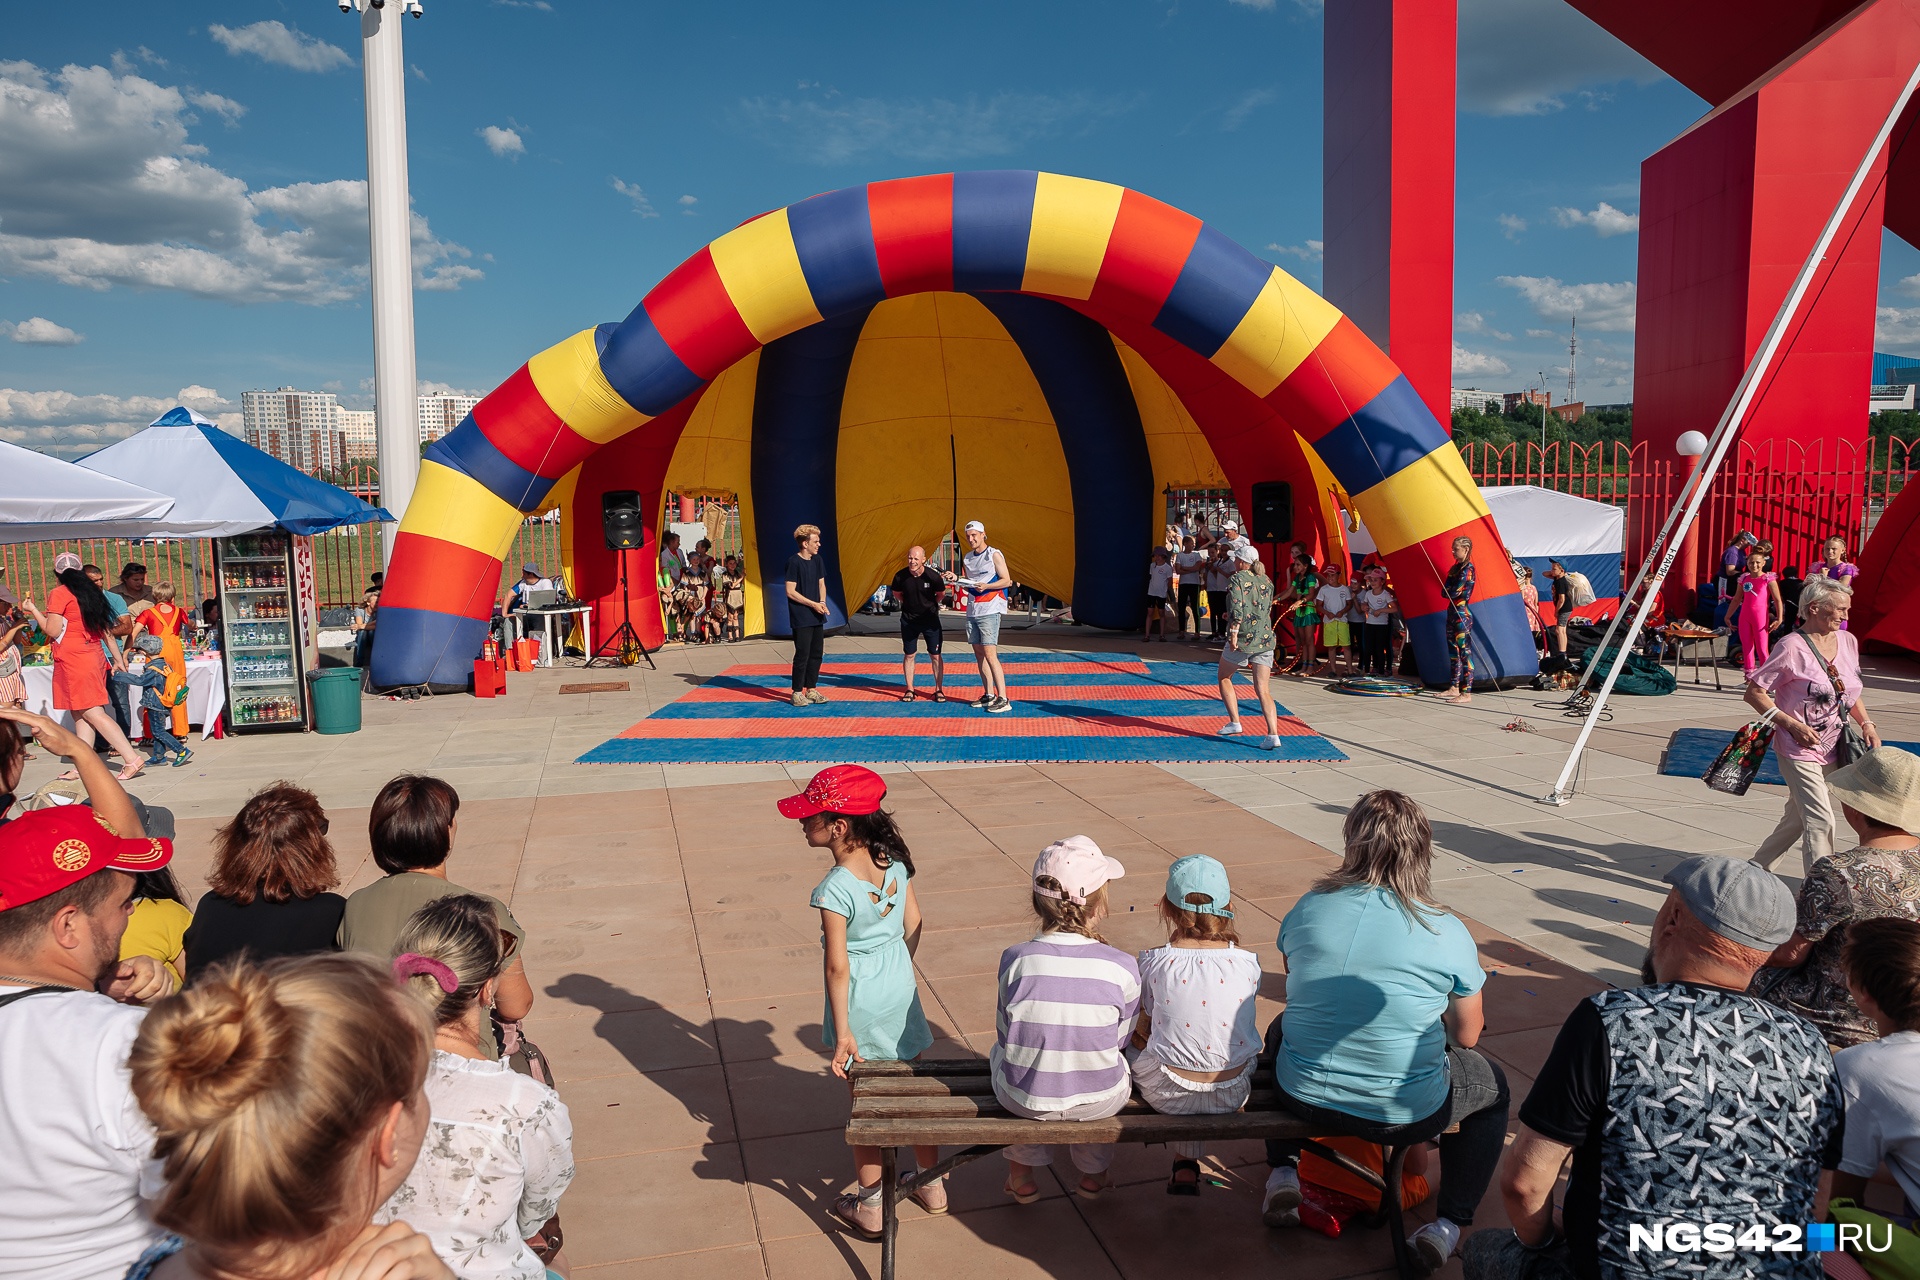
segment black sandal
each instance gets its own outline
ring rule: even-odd
[[[943,703],[947,701],[947,697],[941,689],[936,688],[930,696],[932,701],[939,703]]]
[[[899,700],[904,703],[911,703],[916,701],[916,695],[914,691],[909,690],[904,693]]]
[[[1176,1159],[1172,1166],[1166,1190],[1168,1195],[1196,1197],[1200,1195],[1200,1169],[1197,1161],[1192,1159]],[[1192,1172],[1194,1181],[1182,1181],[1179,1176],[1183,1172]]]

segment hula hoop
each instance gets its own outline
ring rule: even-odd
[[[1351,696],[1372,697],[1408,697],[1417,695],[1419,689],[1405,682],[1374,676],[1347,677],[1329,685],[1331,691]]]

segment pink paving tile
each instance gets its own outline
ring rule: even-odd
[[[567,1083],[564,1096],[573,1122],[575,1158],[582,1161],[660,1150],[733,1142],[735,1136],[725,1076],[718,1066],[697,1066],[646,1073],[603,1077]]]
[[[582,1266],[755,1242],[756,1237],[738,1147],[730,1142],[701,1148],[663,1150],[582,1163],[562,1205],[568,1256]]]

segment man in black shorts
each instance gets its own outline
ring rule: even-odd
[[[916,698],[914,686],[918,645],[923,636],[930,656],[934,682],[932,701],[946,702],[943,688],[942,628],[939,612],[940,601],[946,585],[943,576],[928,566],[925,550],[917,545],[909,550],[905,568],[896,573],[890,585],[893,596],[901,602],[901,635],[904,648],[903,669],[906,690],[900,701],[911,702]]]

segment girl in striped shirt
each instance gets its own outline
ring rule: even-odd
[[[1040,854],[1033,871],[1032,905],[1042,927],[1036,938],[1005,950],[998,971],[998,1040],[989,1060],[995,1097],[1011,1114],[1043,1121],[1099,1120],[1118,1114],[1131,1096],[1130,1069],[1122,1051],[1131,1038],[1140,1002],[1140,973],[1135,957],[1108,945],[1096,929],[1109,910],[1105,884],[1124,875],[1124,868],[1084,835],[1051,844]],[[1034,1169],[1051,1164],[1051,1147],[1045,1144],[1015,1144],[1003,1148],[1011,1167],[1005,1190],[1023,1205],[1039,1198]],[[1067,1144],[1080,1178],[1074,1190],[1085,1199],[1095,1199],[1109,1184],[1114,1144]]]

